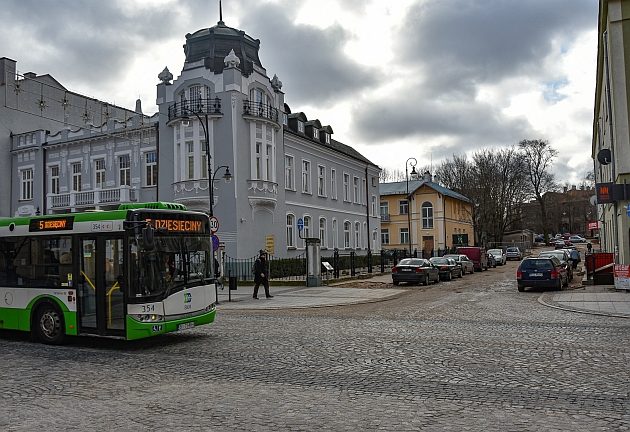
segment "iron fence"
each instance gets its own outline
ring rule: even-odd
[[[270,280],[305,281],[306,277],[306,255],[302,254],[292,258],[280,258],[272,255],[268,255],[268,263]],[[253,267],[258,256],[247,258],[234,258],[226,256],[224,260],[224,276],[227,278],[235,278],[242,281],[250,281],[254,280]]]

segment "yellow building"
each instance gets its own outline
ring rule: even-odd
[[[471,200],[432,181],[428,172],[423,179],[380,184],[381,245],[383,249],[403,249],[421,252],[426,256],[437,255],[437,251],[457,246],[474,244],[474,231],[472,221],[472,204]],[[407,198],[407,189],[411,198],[410,207]]]

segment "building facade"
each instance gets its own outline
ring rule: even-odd
[[[403,182],[381,183],[380,188],[381,244],[383,249],[411,249],[412,253],[421,253],[425,256],[433,256],[440,250],[474,243],[474,230],[472,220],[472,202],[467,197],[446,188],[432,181],[430,174],[426,173],[423,178]]]
[[[158,112],[152,117],[143,116],[139,104],[135,112],[126,112],[122,119],[106,118],[102,124],[48,131],[41,126],[12,137],[12,172],[17,178],[11,196],[22,214],[35,214],[36,206],[26,207],[26,202],[39,203],[42,213],[111,208],[123,202],[162,200],[181,203],[193,210],[209,212],[219,219],[218,237],[229,257],[250,259],[262,248],[279,257],[299,256],[305,252],[304,237],[320,238],[322,249],[379,250],[378,179],[380,168],[350,147],[332,139],[333,129],[315,120],[309,121],[304,113],[292,113],[285,101],[280,80],[275,76],[269,77],[258,56],[260,41],[219,21],[215,26],[186,35],[184,67],[176,79],[166,67],[158,76],[157,95]]]
[[[627,185],[630,181],[630,121],[628,108],[630,104],[630,95],[628,75],[630,71],[626,58],[630,43],[630,2],[618,0],[600,0],[599,5],[597,68],[593,126],[592,153],[594,163],[600,232],[600,245],[603,250],[616,253],[616,262],[623,264],[630,264],[630,219],[626,211],[630,201],[630,189]]]

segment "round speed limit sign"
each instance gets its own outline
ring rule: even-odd
[[[218,219],[214,216],[212,216],[209,221],[210,225],[210,229],[213,234],[218,231],[219,227],[219,223]]]

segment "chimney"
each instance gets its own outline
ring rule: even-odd
[[[37,77],[36,73],[32,72],[27,72],[23,75],[25,79],[33,79]]]
[[[137,98],[135,108],[135,112],[139,114],[142,114],[141,101],[142,100],[138,99]]]
[[[423,173],[423,181],[427,182],[431,182],[433,181],[431,173],[428,171],[427,171]]]
[[[572,185],[572,190],[577,190],[577,189],[576,185]]]
[[[15,83],[16,65],[16,61],[10,59],[3,56],[0,60],[0,85],[8,85],[6,84],[12,85]]]
[[[565,185],[563,188],[563,193],[567,193],[568,188],[569,187]]]

